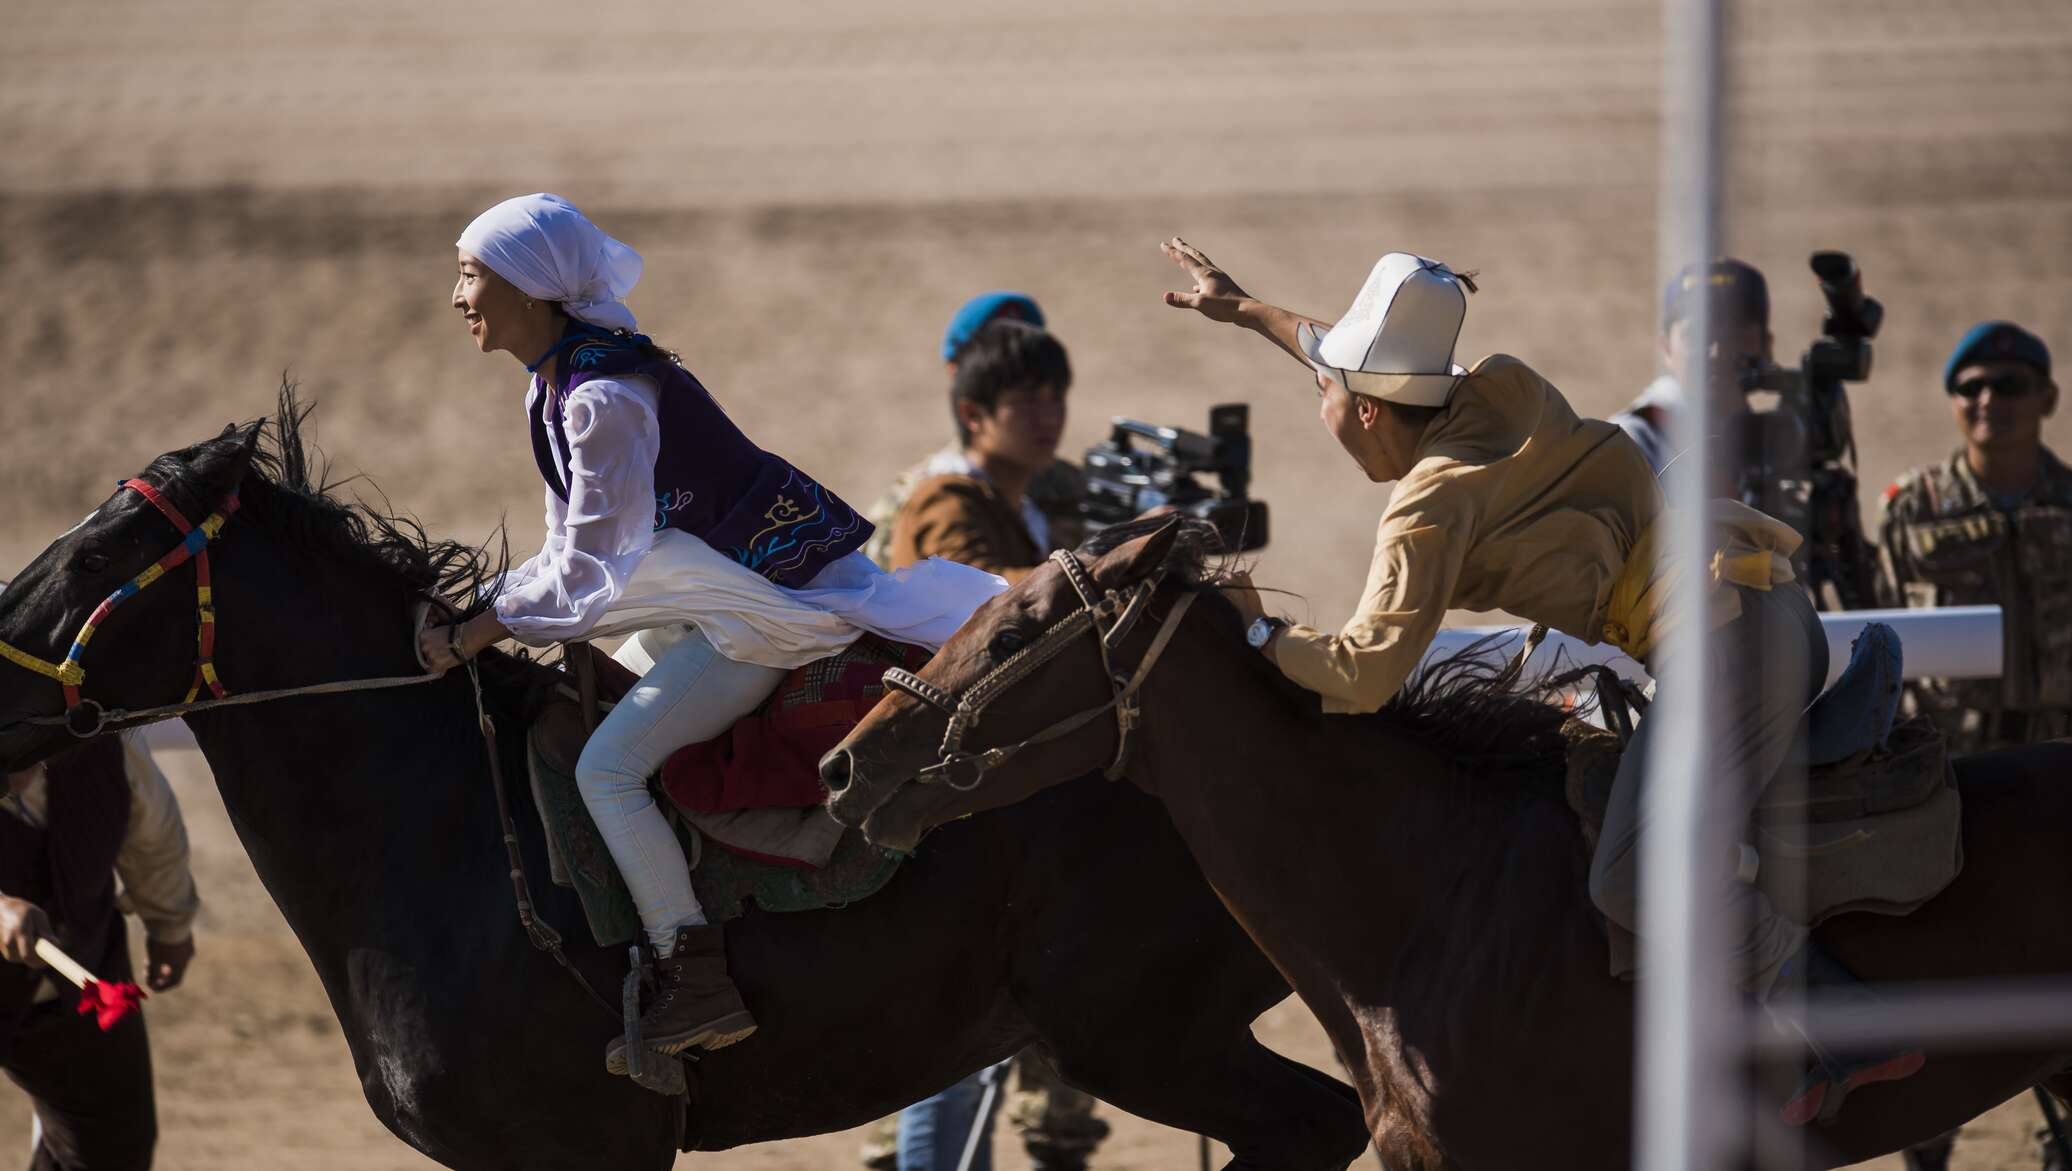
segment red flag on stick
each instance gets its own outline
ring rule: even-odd
[[[82,991],[76,1010],[81,1015],[93,1015],[102,1031],[109,1031],[124,1018],[139,1008],[146,994],[138,985],[128,982],[100,981],[48,939],[39,939],[35,946],[37,956]]]
[[[94,1015],[101,1030],[105,1032],[110,1030],[127,1015],[140,1007],[146,993],[137,985],[129,982],[106,982],[89,979],[82,988],[77,1010],[80,1015]]]

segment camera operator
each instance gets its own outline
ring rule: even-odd
[[[1072,376],[1065,347],[1038,324],[1033,303],[1022,297],[1022,313],[993,316],[959,338],[959,323],[975,312],[970,304],[953,323],[944,351],[952,354],[951,417],[958,441],[933,457],[894,490],[903,500],[884,530],[891,534],[882,564],[893,570],[936,555],[1017,579],[1043,563],[1047,554],[1078,528],[1077,495],[1066,473],[1077,471],[1056,458]],[[1006,1101],[1007,1113],[1037,1171],[1082,1171],[1110,1127],[1094,1116],[1095,1098],[1064,1084],[1042,1058],[1026,1052],[1013,1060],[1017,1089]],[[978,1117],[984,1087],[976,1074],[901,1112],[897,1133],[896,1166],[903,1171],[948,1171],[956,1165],[973,1126],[990,1126],[990,1119]],[[883,1141],[866,1147],[867,1166],[888,1166]],[[1056,516],[1031,499],[1039,484],[1049,484]],[[989,1142],[982,1140],[973,1166],[978,1171],[991,1167]]]
[[[1820,333],[1794,366],[1781,368],[1773,361],[1767,284],[1759,271],[1739,260],[1723,259],[1685,269],[1664,291],[1662,350],[1668,370],[1676,370],[1689,354],[1691,310],[1708,303],[1715,331],[1704,360],[1710,416],[1700,428],[1710,451],[1711,490],[1788,523],[1803,539],[1792,557],[1796,578],[1820,608],[1861,609],[1875,604],[1874,552],[1864,534],[1858,505],[1855,446],[1846,386],[1869,378],[1873,339],[1883,319],[1883,306],[1863,293],[1861,274],[1848,254],[1821,250],[1808,258],[1827,306]],[[1677,382],[1665,372],[1616,422],[1631,435],[1658,472],[1676,457],[1667,440],[1690,402]]]
[[[1085,534],[1081,508],[1085,493],[1085,478],[1078,466],[1056,458],[1030,478],[1022,495],[1022,515],[1031,532],[1047,539],[1050,547],[1075,547]],[[947,326],[939,352],[953,384],[961,361],[976,335],[993,320],[1015,320],[1042,328],[1047,321],[1035,300],[1021,292],[995,291],[975,296],[960,307]],[[964,442],[955,439],[928,458],[902,472],[866,513],[876,531],[863,551],[880,566],[891,568],[892,538],[896,519],[917,485],[933,476],[966,471]]]
[[[1715,413],[1705,434],[1715,438],[1731,434],[1731,420],[1744,404],[1743,375],[1751,367],[1771,365],[1773,344],[1769,324],[1769,297],[1765,277],[1751,265],[1729,258],[1689,266],[1665,287],[1659,349],[1662,371],[1634,402],[1610,420],[1632,437],[1658,476],[1676,452],[1669,438],[1676,418],[1688,409],[1688,399],[1673,372],[1686,368],[1691,342],[1691,312],[1700,297],[1709,298],[1713,333],[1705,366],[1709,383],[1707,400]],[[1737,496],[1734,464],[1726,459],[1714,459],[1715,495]]]
[[[1944,390],[1962,445],[1944,462],[1910,470],[1886,490],[1879,581],[1883,604],[1916,607],[1999,604],[2003,613],[2003,670],[1999,680],[1921,680],[1909,688],[1913,704],[1936,717],[1954,751],[1970,751],[2072,735],[2072,472],[2042,442],[2041,427],[2059,402],[2047,347],[2039,337],[2010,322],[1989,320],[1967,331],[1945,364]]]
[[[951,408],[960,446],[955,458],[933,460],[935,474],[917,484],[893,522],[889,568],[897,569],[935,555],[981,568],[1015,581],[1042,564],[1051,546],[1046,520],[1026,499],[1026,487],[1038,472],[1053,465],[1064,425],[1071,371],[1064,347],[1044,329],[1021,321],[999,320],[984,326],[963,353],[951,389]]]

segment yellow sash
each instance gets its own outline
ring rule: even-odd
[[[1677,621],[1670,604],[1680,585],[1683,569],[1658,554],[1676,514],[1666,509],[1653,520],[1634,546],[1611,591],[1602,638],[1643,663]],[[1798,534],[1784,523],[1734,500],[1713,500],[1708,508],[1716,535],[1708,568],[1710,587],[1717,590],[1728,584],[1763,590],[1795,579],[1789,557],[1802,541]],[[1730,593],[1713,610],[1716,626],[1739,616],[1738,599]]]

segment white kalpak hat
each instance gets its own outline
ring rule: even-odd
[[[1412,254],[1391,251],[1377,262],[1354,302],[1334,326],[1323,332],[1305,323],[1298,331],[1302,350],[1316,368],[1353,392],[1407,405],[1442,406],[1466,371],[1452,361],[1454,347],[1465,316],[1466,295],[1458,278],[1445,264]]]

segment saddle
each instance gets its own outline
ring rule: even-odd
[[[1781,915],[1811,927],[1842,913],[1908,914],[1942,892],[1962,868],[1961,803],[1942,735],[1926,717],[1897,721],[1904,658],[1897,635],[1890,627],[1872,622],[1854,642],[1846,670],[1810,705],[1780,778],[1763,794],[1746,829],[1737,878],[1763,889]],[[1624,746],[1616,735],[1573,720],[1565,730],[1568,746],[1567,799],[1579,818],[1587,848],[1594,851]],[[1636,949],[1632,935],[1608,921],[1614,976],[1632,975]]]
[[[907,855],[871,845],[827,816],[817,760],[853,728],[884,694],[883,673],[893,666],[916,668],[930,657],[925,650],[866,635],[843,651],[792,671],[765,703],[715,740],[678,749],[650,782],[690,861],[693,890],[713,923],[740,917],[750,901],[765,911],[788,912],[840,906],[871,895],[888,883]],[[602,946],[622,945],[639,937],[639,922],[631,897],[575,786],[575,765],[590,731],[576,696],[588,687],[561,687],[531,716],[527,757],[531,785],[548,843],[552,881],[577,892],[594,938]],[[639,676],[591,646],[570,646],[571,670],[588,656],[598,705],[608,708],[636,684]]]

